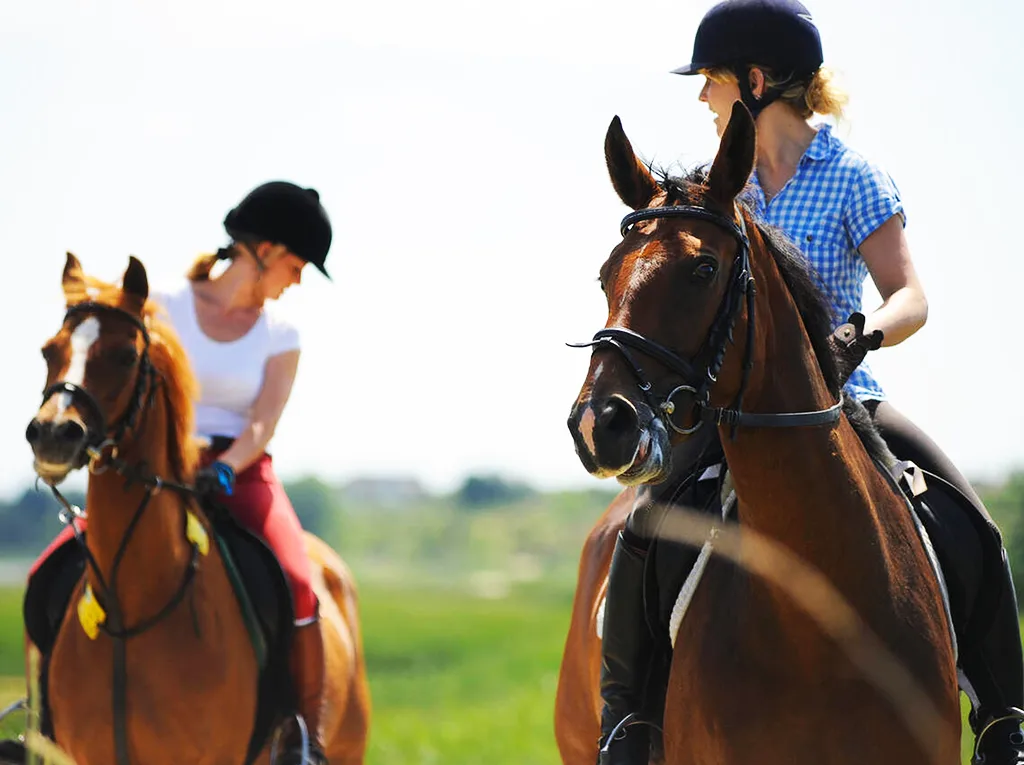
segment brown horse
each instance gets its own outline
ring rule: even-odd
[[[960,721],[955,660],[940,589],[898,487],[876,465],[839,405],[839,382],[827,342],[831,319],[802,258],[756,222],[736,200],[753,170],[755,131],[748,111],[738,102],[709,173],[658,182],[636,156],[616,117],[608,131],[604,150],[612,182],[622,201],[634,210],[622,223],[623,237],[599,272],[610,310],[605,328],[595,335],[590,369],[569,420],[580,459],[590,473],[630,485],[659,483],[670,476],[672,448],[701,427],[717,427],[736,492],[740,550],[765,538],[818,571],[924,692],[938,721],[928,745],[910,731],[887,696],[867,679],[850,657],[777,583],[712,556],[675,639],[664,716],[665,761],[669,764],[758,762],[763,765],[958,762]],[[603,518],[585,548],[556,709],[556,727],[565,763],[592,764],[596,758],[598,728],[596,603],[607,571],[611,542],[631,504],[624,494]]]
[[[80,765],[120,765],[167,762],[226,765],[245,762],[256,719],[259,674],[256,652],[208,516],[188,489],[199,454],[192,437],[194,381],[181,345],[148,296],[148,281],[144,265],[132,257],[119,288],[85,276],[76,258],[69,254],[62,278],[68,309],[59,331],[42,346],[48,369],[43,404],[27,430],[39,478],[55,487],[73,470],[88,466],[86,556],[90,563],[77,585],[51,651],[46,686],[54,740]],[[333,763],[363,763],[370,709],[353,578],[340,559],[322,540],[306,535],[319,600],[327,666],[323,725],[328,759]],[[249,755],[267,762],[269,743]]]

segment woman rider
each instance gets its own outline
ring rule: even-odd
[[[196,408],[196,431],[210,443],[203,455],[203,467],[195,477],[198,490],[214,494],[238,522],[264,539],[274,551],[291,586],[295,623],[288,663],[299,709],[309,731],[314,761],[325,764],[321,723],[325,665],[318,601],[312,587],[312,571],[300,522],[266,450],[290,396],[300,356],[299,330],[273,309],[273,304],[288,288],[299,285],[305,265],[311,264],[326,277],[325,263],[332,238],[331,224],[316,190],[279,180],[258,185],[224,218],[225,229],[233,242],[215,253],[196,259],[185,281],[170,292],[153,296],[166,310],[192,365],[201,392]],[[296,740],[284,759],[301,765]],[[214,276],[214,265],[227,260],[227,267]]]

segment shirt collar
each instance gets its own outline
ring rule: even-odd
[[[840,150],[841,146],[839,141],[836,137],[832,135],[831,126],[826,123],[818,124],[816,135],[802,157],[801,162],[806,160],[815,161],[827,160],[836,154]]]
[[[800,160],[801,165],[808,161],[820,161],[829,159],[842,150],[842,144],[832,133],[831,127],[827,122],[816,125],[816,135]],[[755,210],[762,215],[766,207],[766,203],[763,190],[762,191],[755,166],[748,181],[748,187],[740,194],[754,203]]]

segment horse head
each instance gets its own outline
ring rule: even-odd
[[[36,473],[46,482],[56,486],[71,472],[87,465],[92,467],[124,450],[136,440],[161,381],[174,380],[171,387],[189,397],[190,374],[182,363],[169,368],[167,362],[182,355],[164,327],[154,330],[151,316],[155,308],[148,303],[149,287],[145,266],[132,256],[119,288],[86,276],[77,258],[68,252],[62,279],[66,309],[60,329],[41,348],[48,369],[41,407],[28,425],[26,437],[32,448]],[[190,406],[182,405],[179,418],[191,412]]]
[[[745,221],[735,202],[753,170],[755,135],[753,121],[745,107],[737,101],[715,159],[703,183],[659,182],[637,157],[617,117],[610,123],[605,142],[606,160],[612,183],[621,200],[634,211],[622,221],[622,239],[600,269],[600,282],[607,299],[608,317],[604,328],[586,346],[593,346],[591,365],[568,421],[582,464],[596,477],[615,477],[624,484],[658,482],[671,472],[671,447],[703,425],[714,401],[736,402],[745,387],[750,351],[749,340],[736,344],[731,340],[746,327],[745,307],[752,292]]]

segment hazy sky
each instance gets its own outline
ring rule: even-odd
[[[601,150],[605,129],[616,113],[644,158],[689,166],[712,157],[718,144],[710,114],[697,100],[701,80],[668,74],[689,59],[695,26],[711,3],[571,0],[385,2],[179,0],[173,3],[54,0],[47,3],[4,3],[0,11],[0,219],[8,275],[0,308],[7,373],[0,384],[0,493],[9,495],[29,484],[33,472],[24,429],[37,407],[45,371],[38,348],[62,321],[60,277],[66,249],[75,252],[91,274],[118,279],[131,253],[141,258],[158,284],[181,276],[194,256],[224,244],[223,215],[255,184],[279,177],[318,188],[335,225],[330,284],[312,272],[282,303],[302,328],[305,348],[296,387],[271,449],[285,478],[314,473],[333,481],[364,475],[413,475],[435,490],[451,489],[471,471],[496,471],[546,487],[595,485],[576,459],[565,420],[588,366],[588,352],[564,347],[564,341],[587,339],[606,319],[596,271],[616,242],[623,208],[609,184]],[[1006,88],[1022,62],[1018,38],[1024,16],[1019,3],[882,0],[809,4],[823,34],[826,62],[838,70],[853,99],[839,136],[890,170],[905,199],[910,244],[932,306],[928,326],[903,345],[873,354],[872,363],[894,403],[937,439],[969,476],[992,478],[1024,462],[1018,377],[1022,262],[1017,182],[1021,101]]]

